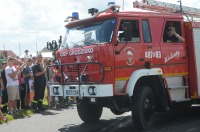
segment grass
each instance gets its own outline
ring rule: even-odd
[[[4,112],[4,114],[7,118],[8,121],[11,121],[15,119],[23,118],[29,116],[33,114],[33,111],[31,110],[21,110],[21,111],[15,114],[11,115],[10,115],[6,113],[6,115]],[[0,124],[4,123],[1,119]]]
[[[6,113],[3,113],[3,115],[7,117],[7,120],[8,122],[13,120],[22,118],[27,117],[28,117],[34,114],[33,110],[31,109],[27,110],[19,110],[21,111],[15,114],[11,115],[10,115]],[[48,102],[47,101],[47,96],[45,95],[44,99],[43,100],[43,105],[46,106],[47,106]],[[4,123],[1,119],[0,122],[0,124],[3,124]],[[46,90],[45,93],[46,94]]]
[[[21,111],[15,114],[11,115],[7,114],[8,113],[3,113],[4,116],[6,116],[8,121],[11,121],[15,119],[23,118],[29,116],[33,114],[33,111],[31,110],[21,110]],[[0,122],[0,124],[3,124],[4,123],[1,119]]]

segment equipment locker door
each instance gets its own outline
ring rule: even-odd
[[[188,62],[189,68],[189,78],[190,90],[190,94],[191,98],[195,98],[200,97],[200,38],[199,40],[200,32],[200,22],[186,22],[185,25],[186,35],[184,35],[188,38],[186,38],[188,53],[188,57],[189,64]]]

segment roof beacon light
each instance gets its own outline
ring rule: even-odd
[[[115,5],[115,2],[108,2],[107,6],[111,5]]]
[[[116,6],[115,3],[116,2],[108,2],[107,6],[114,12],[119,12],[119,10],[120,6]]]
[[[92,16],[96,14],[98,11],[98,9],[94,8],[90,8],[89,10],[88,8],[88,13],[92,15]]]
[[[78,12],[74,12],[73,11],[72,16],[68,16],[64,21],[64,22],[68,22],[72,21],[79,20],[79,16]]]
[[[78,20],[79,19],[79,15],[78,12],[73,12],[72,15],[72,19],[74,19]]]

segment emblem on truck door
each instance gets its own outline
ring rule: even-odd
[[[127,60],[126,61],[127,65],[131,66],[132,65],[134,64],[133,58],[134,56],[134,51],[136,50],[132,49],[134,48],[128,47],[124,50],[126,52],[127,56]]]

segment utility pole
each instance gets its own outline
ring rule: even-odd
[[[3,48],[5,52],[5,44],[3,42]]]
[[[123,1],[122,11],[123,9],[124,11],[124,0]]]
[[[19,42],[19,47],[20,57],[21,55],[21,47]]]
[[[37,41],[36,44],[36,53],[38,53],[37,48]]]
[[[7,55],[8,55],[6,50],[5,49],[5,44],[3,42],[3,47],[4,51],[3,49],[3,55],[4,57],[3,58],[7,60]]]

